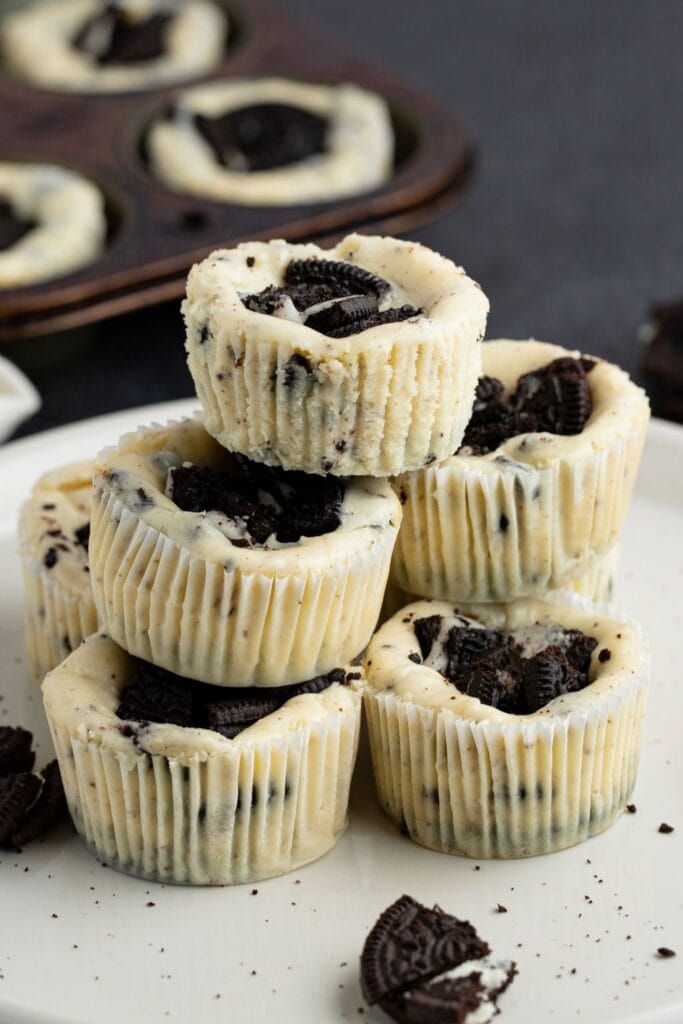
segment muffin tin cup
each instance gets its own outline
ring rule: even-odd
[[[182,447],[183,456],[200,464],[206,445],[216,446],[197,421],[187,421],[125,435],[117,448],[103,451],[95,473],[90,541],[90,579],[100,619],[113,639],[128,652],[183,676],[219,685],[272,687],[310,679],[354,658],[368,643],[379,614],[400,517],[400,506],[386,482],[367,481],[377,498],[377,522],[369,512],[346,527],[342,524],[335,544],[326,535],[281,550],[244,549],[221,543],[220,556],[190,547],[195,535],[185,538],[189,546],[167,534],[179,520],[152,523],[145,520],[146,509],[133,510],[111,489],[123,456],[142,443],[149,452],[174,444]],[[136,475],[134,489],[152,485],[149,475]],[[197,516],[187,513],[189,526],[196,524]],[[177,431],[184,431],[182,446]]]
[[[130,659],[105,636],[94,636],[44,680],[46,710],[71,815],[81,838],[96,856],[116,869],[150,880],[193,885],[228,885],[255,881],[292,871],[324,855],[338,840],[346,825],[349,788],[357,750],[360,715],[360,694],[346,686],[342,699],[307,723],[304,714],[288,728],[276,730],[275,735],[242,736],[230,741],[210,731],[155,725],[159,738],[144,740],[142,731],[115,718],[116,697],[106,679],[93,682],[91,666],[87,670],[88,703],[98,722],[94,726],[82,712],[84,663],[94,649],[104,650],[103,661],[121,677]],[[165,754],[164,737],[173,735]],[[189,733],[186,747],[177,741]]]
[[[603,556],[616,544],[629,506],[642,453],[649,413],[646,395],[616,368],[602,362],[603,382],[600,386],[600,412],[587,423],[582,434],[571,437],[546,434],[526,435],[506,441],[496,453],[482,457],[455,454],[440,464],[397,477],[394,482],[403,503],[403,520],[392,562],[390,581],[403,591],[446,600],[507,602],[568,586],[566,581],[592,571],[596,557]],[[529,351],[523,358],[538,366],[568,352],[558,347],[530,341],[519,345]],[[530,437],[539,448],[539,465],[528,454]],[[487,348],[505,342],[489,342],[483,346],[484,373],[492,373],[487,363]],[[619,388],[611,407],[607,392]]]
[[[279,76],[324,84],[351,81],[384,97],[391,110],[397,153],[395,171],[385,186],[343,200],[262,208],[219,203],[172,191],[154,178],[144,158],[144,137],[150,123],[187,84],[122,94],[73,94],[40,90],[0,69],[0,98],[3,110],[3,159],[60,163],[74,169],[99,186],[105,195],[110,228],[107,248],[98,260],[76,273],[35,286],[0,291],[0,341],[9,341],[71,327],[181,296],[188,268],[214,248],[248,239],[282,237],[293,240],[343,234],[350,226],[405,227],[421,223],[458,201],[469,179],[472,159],[460,126],[449,109],[391,73],[359,58],[316,27],[262,0],[233,0],[227,14],[238,29],[234,44],[210,80]]]
[[[513,720],[502,725],[491,722],[475,722],[400,702],[391,693],[365,694],[364,702],[377,790],[381,806],[393,823],[417,843],[441,852],[476,858],[517,858],[555,851],[575,844],[606,829],[624,809],[635,783],[647,691],[647,678],[640,676],[631,679],[611,698],[585,712],[526,724]]]
[[[605,554],[594,558],[588,569],[578,575],[565,580],[559,589],[573,592],[599,602],[609,601],[613,598],[620,554],[620,545],[617,544]],[[423,599],[420,595],[405,592],[390,581],[386,588],[379,622],[382,623],[391,617],[404,606],[412,602]],[[538,595],[530,596],[544,596],[546,592],[545,588],[540,588]],[[468,598],[457,596],[453,599],[457,602]]]

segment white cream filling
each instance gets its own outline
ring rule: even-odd
[[[465,1017],[464,1024],[488,1024],[497,1012],[495,1001],[495,996],[507,980],[510,969],[512,965],[510,961],[495,959],[490,955],[477,960],[470,960],[440,974],[430,980],[429,985],[444,981],[455,981],[469,977],[474,974],[479,974],[479,981],[484,990],[482,1001],[479,1006]],[[411,998],[411,992],[407,992],[405,998],[408,1004]]]

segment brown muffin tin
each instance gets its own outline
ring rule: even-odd
[[[4,159],[54,162],[71,167],[99,185],[106,198],[110,230],[106,250],[96,261],[75,273],[34,286],[0,291],[0,342],[66,329],[182,295],[187,268],[214,248],[249,239],[333,239],[354,228],[391,233],[424,223],[458,200],[469,176],[470,155],[461,129],[452,112],[395,75],[355,55],[333,37],[263,0],[222,0],[230,19],[231,36],[222,66],[203,78],[278,76],[327,83],[353,81],[382,95],[391,107],[397,152],[395,172],[386,186],[352,198],[298,206],[247,206],[223,204],[173,192],[154,178],[145,161],[144,140],[148,124],[177,91],[193,83],[121,94],[85,94],[38,89],[4,71],[0,72],[0,102]]]

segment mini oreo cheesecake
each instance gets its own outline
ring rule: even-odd
[[[60,0],[33,4],[4,18],[0,26],[0,42],[5,63],[22,77],[45,88],[82,92],[114,92],[146,88],[201,75],[215,68],[222,59],[228,22],[221,6],[207,0]]]
[[[88,460],[56,469],[40,477],[20,511],[18,531],[24,586],[24,634],[28,668],[32,676],[39,681],[97,628],[97,616],[91,591],[88,558],[93,465]]]
[[[597,604],[575,595],[556,593],[544,600],[524,599],[509,605],[484,604],[459,606],[428,600],[407,606],[380,629],[369,646],[365,662],[367,678],[365,704],[376,783],[381,806],[396,825],[416,842],[442,852],[480,858],[511,858],[550,852],[572,845],[607,828],[626,806],[635,782],[649,676],[649,659],[640,630],[610,605]]]
[[[228,453],[215,442],[198,420],[185,420],[125,435],[114,448],[105,449],[96,461],[90,546],[91,582],[100,620],[114,640],[127,651],[178,674],[222,686],[280,686],[324,673],[356,656],[367,645],[377,620],[401,515],[400,504],[387,481],[322,479],[272,470]]]
[[[375,189],[387,181],[393,169],[393,132],[387,105],[380,96],[352,84],[320,85],[277,78],[246,80],[221,80],[185,90],[163,116],[152,124],[147,140],[148,157],[155,175],[171,188],[221,202],[254,205],[298,205],[342,198]]]
[[[0,161],[0,289],[32,285],[76,271],[96,259],[104,245],[107,228],[103,197],[99,189],[77,173],[57,165]]]
[[[498,340],[482,345],[483,375],[479,381],[472,415],[461,444],[445,462],[399,477],[395,482],[405,512],[392,564],[391,582],[405,592],[454,601],[511,601],[523,596],[542,596],[550,589],[571,587],[578,577],[599,573],[599,562],[615,546],[630,503],[650,412],[646,395],[620,368],[604,361],[541,342]]]
[[[189,365],[205,415],[206,428],[225,447],[263,463],[314,474],[387,476],[435,462],[451,454],[461,443],[480,371],[480,342],[485,326],[489,303],[480,288],[454,263],[418,244],[389,238],[350,235],[329,251],[312,244],[247,243],[230,250],[218,250],[191,270],[183,309]]]
[[[288,872],[324,855],[336,842],[345,828],[350,783],[358,745],[361,670],[338,667],[324,676],[278,691],[229,690],[179,678],[131,657],[102,633],[90,637],[45,679],[43,686],[44,702],[69,807],[76,829],[92,852],[116,869],[153,880],[185,884],[222,885],[254,881]]]

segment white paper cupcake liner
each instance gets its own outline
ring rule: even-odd
[[[441,464],[398,477],[395,484],[404,504],[404,517],[392,562],[391,581],[403,591],[446,600],[505,602],[565,587],[570,579],[591,571],[591,564],[615,546],[629,505],[642,450],[649,413],[646,396],[615,366],[599,361],[589,375],[594,403],[594,413],[580,435],[527,434],[507,440],[494,452],[481,456],[453,455]],[[510,363],[516,367],[514,377],[563,355],[578,355],[540,342],[489,342],[483,346],[484,371],[492,376],[510,377]]]
[[[348,686],[334,686],[320,694],[295,699],[231,741],[213,732],[163,725],[134,727],[115,718],[116,699],[105,673],[118,675],[113,690],[118,690],[130,659],[106,637],[97,634],[45,679],[44,700],[71,816],[84,842],[103,862],[128,873],[155,881],[200,885],[225,885],[255,881],[288,872],[322,856],[337,842],[346,825],[349,788],[356,755],[360,714],[360,694]]]
[[[571,710],[561,711],[557,700],[532,716],[505,715],[460,694],[457,712],[447,705],[435,706],[419,696],[420,684],[416,674],[412,698],[373,685],[373,675],[385,654],[377,641],[368,650],[368,682],[364,702],[379,802],[390,819],[413,840],[434,850],[477,858],[512,858],[552,852],[577,843],[606,829],[624,808],[634,787],[648,687],[647,658],[641,655],[630,671],[620,671],[597,693],[591,692],[596,683],[571,696]],[[402,610],[402,617],[415,608],[417,614],[448,614],[448,606],[421,603]],[[569,595],[552,595],[555,601],[565,602],[568,607],[604,610],[606,605],[572,604]]]
[[[128,652],[187,677],[219,685],[278,686],[323,674],[355,657],[366,645],[377,621],[400,517],[400,505],[385,481],[349,482],[342,511],[344,517],[337,531],[274,550],[235,547],[195,513],[184,513],[162,495],[153,471],[134,456],[135,472],[125,469],[129,452],[188,434],[195,443],[208,438],[198,422],[188,421],[163,428],[150,428],[124,438],[119,447],[102,453],[95,482],[90,549],[92,586],[100,618],[112,638]],[[136,496],[142,486],[147,499],[141,504]]]
[[[98,622],[87,569],[87,553],[77,539],[73,531],[87,523],[90,516],[90,502],[92,463],[88,461],[68,465],[49,472],[38,480],[28,500],[21,507],[18,523],[18,535],[23,581],[24,638],[28,671],[38,682],[85,638],[97,629]],[[46,565],[45,557],[51,549],[56,558],[55,564]],[[59,536],[52,535],[58,529]]]
[[[191,271],[183,310],[187,329],[188,362],[206,417],[206,428],[225,447],[263,463],[320,474],[388,476],[444,458],[458,447],[471,411],[474,390],[480,371],[480,340],[483,335],[489,303],[479,288],[457,266],[420,246],[387,238],[372,238],[353,235],[328,252],[315,246],[253,243],[213,254]],[[421,318],[379,326],[349,337],[334,340],[302,324],[248,310],[238,296],[279,281],[290,259],[334,259],[353,262],[398,284],[401,303],[425,309]]]
[[[558,589],[570,591],[600,602],[613,600],[615,593],[615,584],[620,555],[620,547],[618,543],[604,555],[596,557],[585,571],[579,575],[566,579]],[[379,620],[379,625],[386,621],[407,604],[424,599],[424,595],[412,594],[402,590],[389,580],[385,592]],[[455,596],[453,601],[467,600],[466,594],[463,598]]]

